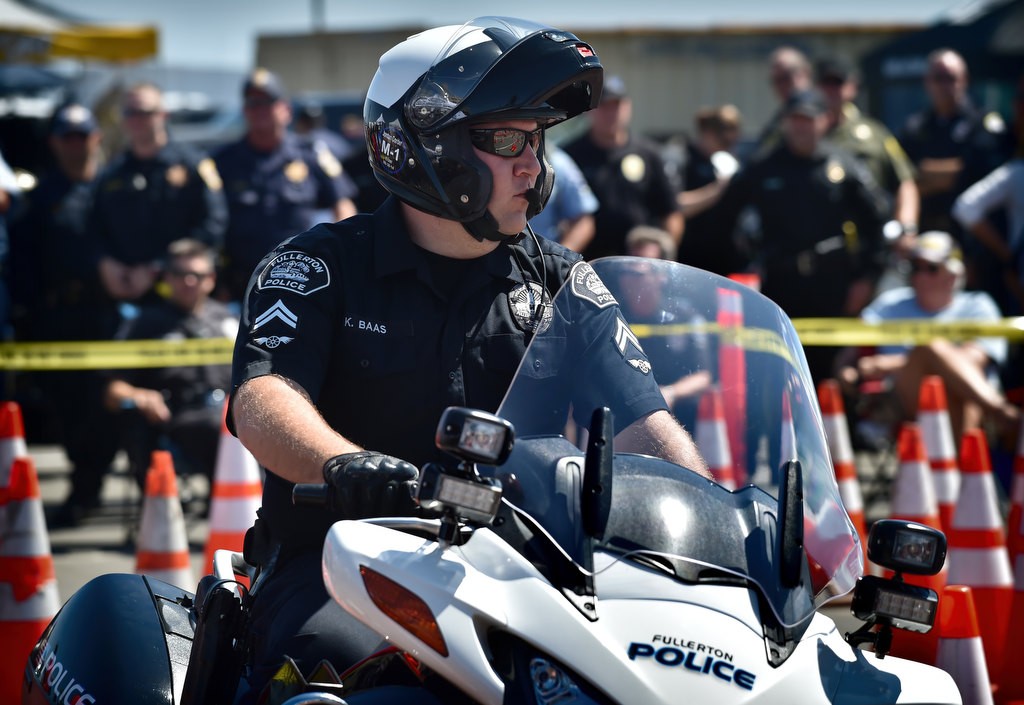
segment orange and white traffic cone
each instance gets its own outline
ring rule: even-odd
[[[960,585],[949,585],[942,591],[939,602],[937,625],[939,632],[939,640],[936,665],[951,675],[959,690],[964,705],[992,705],[993,700],[986,662],[985,649],[975,609],[976,602],[969,587]]]
[[[31,457],[15,458],[11,466],[9,486],[0,490],[0,499],[7,507],[0,530],[0,650],[4,655],[0,660],[0,703],[20,703],[20,688],[30,651],[60,607],[54,567],[41,500],[38,478]]]
[[[825,431],[832,459],[835,474],[843,504],[859,536],[865,552],[865,566],[866,558],[867,534],[863,499],[857,474],[845,409],[839,384],[836,380],[824,380],[819,384],[817,392]]]
[[[718,359],[723,405],[734,469],[734,481],[739,485],[745,485],[748,480],[746,465],[747,456],[746,435],[747,410],[746,351],[737,334],[744,324],[743,300],[740,292],[720,286],[716,292],[717,307],[716,321],[722,330],[722,342],[719,346]]]
[[[1018,702],[1024,702],[1024,670],[1020,666],[1019,655],[1024,644],[1024,554],[1019,554],[1014,561],[1014,590],[1009,622],[1006,649],[1008,656],[1004,659],[1002,668],[997,679],[996,702],[1002,705]]]
[[[931,375],[924,378],[920,387],[917,419],[931,467],[938,505],[941,529],[945,532],[949,533],[959,493],[961,478],[958,465],[956,439],[954,439],[944,384],[940,376]]]
[[[12,464],[16,458],[23,458],[28,456],[23,419],[20,407],[15,401],[0,402],[0,488],[7,487],[9,483],[9,477]]]
[[[209,531],[204,554],[204,570],[211,570],[214,552],[219,549],[242,551],[245,533],[253,524],[262,502],[262,483],[259,465],[253,456],[227,428],[226,423],[222,423],[210,500]]]
[[[899,469],[893,485],[892,496],[891,518],[917,522],[937,529],[941,528],[932,477],[919,427],[915,423],[907,422],[901,425],[898,439]],[[934,663],[938,642],[938,631],[933,629],[926,633],[907,632],[901,631],[893,637],[892,655],[925,663]],[[949,570],[945,567],[936,575],[904,575],[905,582],[935,590],[941,596]],[[884,575],[892,577],[892,571],[885,570]]]
[[[730,451],[728,434],[721,395],[717,388],[711,388],[702,395],[699,405],[695,431],[695,440],[716,482],[730,490],[736,490],[736,484],[732,456]]]
[[[1024,554],[1024,424],[1022,424],[1013,465],[1013,475],[1011,485],[1010,499],[1011,503],[1008,515],[1007,532],[1007,538],[1008,550],[1011,564],[1015,564],[1018,557]]]
[[[195,586],[190,559],[187,535],[172,457],[168,451],[153,451],[147,477],[136,550],[136,573],[153,577],[186,590],[193,590]]]
[[[981,636],[984,643],[989,673],[999,674],[1005,647],[1013,589],[1013,579],[1006,549],[1006,542],[986,438],[980,428],[966,431],[962,439],[960,460],[961,482],[960,495],[949,534],[948,567],[948,583],[956,585],[967,585],[972,589]]]

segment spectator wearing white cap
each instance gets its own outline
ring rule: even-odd
[[[945,382],[954,437],[958,439],[965,430],[978,428],[986,418],[1012,432],[1019,424],[1020,410],[1007,401],[1000,389],[998,372],[1008,353],[1005,338],[981,338],[957,342],[938,337],[927,343],[916,345],[884,345],[858,358],[856,348],[847,349],[840,355],[839,377],[851,390],[866,382],[881,381],[893,394],[899,416],[907,421],[915,418],[921,381],[926,375],[939,375]],[[861,318],[868,322],[909,319],[923,319],[946,323],[954,321],[991,322],[1000,320],[1001,312],[992,298],[985,292],[963,290],[965,270],[960,250],[949,233],[930,231],[920,235],[910,253],[911,270],[909,286],[885,291],[863,310]]]

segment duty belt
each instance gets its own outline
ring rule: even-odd
[[[837,235],[818,242],[813,247],[794,253],[779,254],[770,258],[776,266],[781,266],[785,268],[794,267],[800,275],[806,277],[811,275],[818,259],[845,249],[845,241],[842,235]]]

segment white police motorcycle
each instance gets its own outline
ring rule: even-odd
[[[798,338],[785,313],[760,294],[731,280],[671,262],[610,257],[592,264],[599,277],[570,282],[542,312],[544,317],[497,414],[451,407],[439,422],[436,442],[453,460],[421,469],[418,500],[428,518],[385,518],[335,523],[324,544],[323,573],[329,592],[343,608],[386,638],[390,647],[339,676],[326,663],[313,674],[292,674],[279,692],[286,703],[461,703],[542,705],[636,703],[816,703],[836,705],[962,702],[952,678],[940,669],[886,655],[899,630],[928,631],[936,615],[936,593],[899,581],[900,573],[935,573],[945,557],[945,537],[934,530],[907,522],[883,521],[873,526],[868,549],[872,560],[898,572],[895,580],[863,576],[863,548],[840,500],[813,387]],[[192,595],[140,576],[115,576],[118,584],[85,586],[46,630],[27,667],[24,703],[56,703],[45,687],[55,663],[78,676],[96,703],[226,703],[239,662],[234,634],[244,618],[244,592],[230,588],[231,572],[244,568],[236,556],[218,556],[220,576]],[[725,414],[699,423],[717,423],[728,442],[732,462],[713,468],[719,483],[658,457],[616,451],[616,421],[596,390],[577,394],[586,358],[574,341],[573,324],[596,299],[609,304],[613,296],[630,325],[608,329],[626,364],[650,362],[661,386],[688,377],[694,394],[678,399],[672,409],[688,426],[694,424],[701,394],[717,394]],[[818,608],[853,590],[852,610],[865,627],[845,635]],[[98,627],[125,614],[106,605],[116,587],[119,601],[134,610],[132,638]],[[299,486],[295,501],[323,501],[324,486]],[[88,648],[73,638],[72,628],[93,630]],[[596,400],[592,408],[576,408],[581,399]]]

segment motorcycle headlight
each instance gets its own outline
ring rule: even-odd
[[[540,658],[533,658],[530,663],[530,677],[537,702],[542,705],[551,705],[555,703],[576,702],[579,694],[579,689],[568,675],[555,665],[546,659]]]
[[[529,665],[530,679],[537,705],[599,705],[596,701],[583,693],[570,676],[556,664],[544,658],[536,657],[531,660]]]

